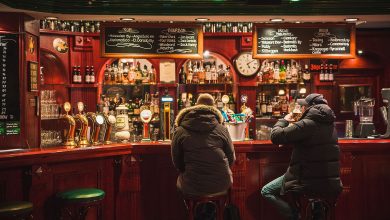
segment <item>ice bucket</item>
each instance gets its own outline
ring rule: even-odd
[[[245,130],[247,125],[248,124],[244,122],[238,123],[232,123],[226,122],[225,125],[226,126],[231,137],[232,141],[241,141],[245,139]]]

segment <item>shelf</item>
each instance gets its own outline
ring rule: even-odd
[[[152,84],[146,83],[148,84],[141,84],[143,83],[139,84],[128,84],[120,83],[116,83],[114,84],[103,84],[103,86],[159,86],[156,84]]]
[[[97,83],[93,84],[71,84],[67,85],[67,87],[72,88],[95,88],[99,86],[99,84],[95,84]]]
[[[294,85],[296,86],[300,84],[298,83],[257,83],[258,86],[273,86],[271,85],[278,86],[285,86]]]
[[[80,36],[84,36],[88,37],[88,36],[92,37],[96,37],[100,36],[100,32],[90,33],[74,32],[66,31],[50,30],[44,29],[40,29],[40,33],[46,34],[50,34],[65,35]]]
[[[236,85],[233,83],[220,83],[212,84],[207,83],[203,84],[179,84],[179,86],[206,86],[204,87],[211,86],[209,87],[215,86],[219,86],[232,85]]]
[[[177,87],[179,85],[176,83],[165,83],[167,84],[161,83],[159,83],[156,85],[160,88],[165,88],[165,87],[169,88],[173,87]]]
[[[222,36],[227,37],[225,36],[240,37],[249,37],[253,35],[252,32],[244,32],[246,33],[240,32],[207,32],[203,33],[204,37],[209,37]]]
[[[63,119],[60,117],[58,118],[41,118],[41,121],[45,121],[58,120]]]

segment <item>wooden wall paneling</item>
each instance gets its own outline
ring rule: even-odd
[[[22,193],[25,191],[23,182],[24,178],[24,170],[21,168],[11,168],[9,169],[1,169],[0,172],[0,202],[12,201],[19,200],[27,200],[28,198],[27,196]]]
[[[114,208],[113,210],[114,201],[112,185],[113,175],[113,161],[109,159],[103,159],[79,161],[75,161],[71,163],[46,164],[34,165],[31,170],[32,178],[32,185],[30,193],[30,197],[34,205],[34,217],[37,219],[52,219],[58,212],[55,203],[54,197],[56,193],[66,190],[85,187],[88,188],[99,188],[105,191],[106,195],[103,204],[103,216],[99,217],[96,208],[89,209],[87,220],[98,219],[114,219]]]
[[[96,101],[97,92],[96,88],[92,87],[90,88],[69,88],[70,95],[71,99],[70,101],[73,108],[75,108],[75,113],[77,113],[77,102],[83,102],[85,105],[85,111],[90,112],[94,112],[96,111],[97,99]]]
[[[247,219],[246,214],[245,200],[246,196],[246,189],[247,167],[246,169],[247,158],[246,153],[236,153],[236,160],[233,167],[232,166],[233,178],[233,185],[231,191],[231,199],[233,203],[234,204],[239,208],[240,212],[240,217],[243,219]]]
[[[141,193],[140,170],[140,161],[137,157],[129,155],[125,155],[120,158],[116,159],[116,165],[118,180],[114,181],[118,183],[117,188],[115,191],[116,203],[115,212],[116,214],[115,219],[119,220],[134,219],[144,219],[140,216],[142,215],[141,198],[140,193]]]
[[[168,151],[167,154],[155,155],[142,155],[140,159],[142,160],[140,169],[141,189],[141,203],[143,212],[142,215],[144,220],[182,220],[187,218],[185,206],[180,194],[176,188],[176,181],[178,173],[173,165]]]
[[[341,194],[339,196],[336,206],[336,219],[338,220],[349,219],[357,219],[352,216],[352,212],[346,211],[347,210],[353,210],[355,209],[354,204],[352,193],[352,186],[353,182],[352,173],[352,163],[354,158],[350,152],[345,152],[340,155],[340,161],[341,165],[340,170],[340,175],[342,182],[343,186],[343,190]]]
[[[0,32],[22,32],[23,29],[21,25],[20,25],[23,21],[23,13],[1,12],[0,17],[0,26]]]

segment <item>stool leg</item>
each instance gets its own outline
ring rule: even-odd
[[[215,204],[217,211],[216,210],[217,220],[223,220],[223,216],[225,205],[225,201],[216,201],[216,204]]]
[[[83,207],[79,208],[78,219],[83,220],[87,219],[86,218],[87,212],[88,214],[88,209],[90,208],[88,205],[87,207]]]
[[[185,201],[186,206],[188,211],[188,220],[194,220],[194,205],[192,200],[189,200]]]

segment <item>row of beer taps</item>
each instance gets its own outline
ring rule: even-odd
[[[84,113],[84,105],[82,102],[78,102],[77,105],[78,113],[74,115],[70,115],[69,112],[72,108],[70,102],[65,102],[63,106],[66,113],[60,117],[65,120],[69,126],[65,133],[65,137],[63,145],[70,148],[80,147],[84,147],[96,145],[107,144],[111,144],[110,138],[111,136],[112,128],[116,121],[115,116],[103,113],[96,113],[90,112]],[[79,122],[80,126],[80,130],[77,141],[75,138],[76,128],[77,123],[75,122]],[[100,136],[101,130],[104,125],[105,128],[104,137],[102,142],[100,142]]]

